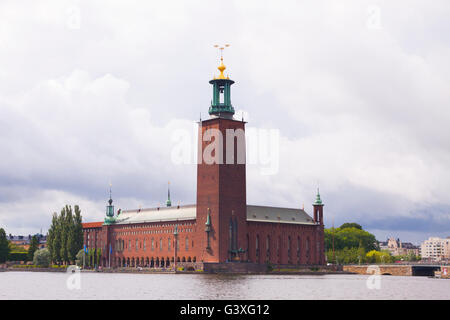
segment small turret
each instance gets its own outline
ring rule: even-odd
[[[169,207],[171,207],[170,190],[170,182],[168,182],[168,198],[166,202],[166,206]]]
[[[108,204],[106,207],[106,216],[103,223],[108,225],[114,223],[115,223],[114,210],[114,206],[112,205],[113,201],[112,198],[111,185],[110,188],[110,199],[108,200]]]
[[[218,68],[220,72],[218,77],[213,76],[213,79],[208,82],[213,85],[213,97],[209,111],[209,115],[217,117],[230,118],[234,115],[235,111],[231,103],[231,85],[235,82],[229,79],[229,77],[224,75],[226,67],[223,62],[223,57],[222,53],[224,48],[230,45],[226,45],[220,48],[217,44],[216,46],[221,50],[221,55],[220,64]]]
[[[322,201],[320,197],[319,189],[318,187],[317,192],[316,199],[314,203],[314,205],[323,205]]]
[[[314,219],[315,222],[321,225],[323,225],[323,207],[324,205],[321,199],[319,191],[319,188],[318,188],[315,202],[313,203]]]

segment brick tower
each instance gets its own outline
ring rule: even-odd
[[[225,67],[222,56],[219,67],[220,75],[209,82],[213,87],[213,98],[209,110],[210,118],[199,122],[198,158],[197,175],[197,226],[204,229],[198,242],[202,247],[203,256],[200,258],[205,262],[216,262],[237,261],[243,259],[245,253],[247,228],[246,217],[246,177],[245,154],[245,122],[233,119],[234,109],[231,103],[230,92],[231,86],[234,82],[224,75]]]

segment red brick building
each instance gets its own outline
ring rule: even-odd
[[[230,98],[230,88],[234,82],[223,74],[225,67],[222,61],[219,67],[220,75],[209,82],[213,85],[213,97],[209,111],[211,118],[199,122],[199,150],[197,170],[197,200],[195,205],[171,206],[169,193],[166,207],[134,210],[119,210],[116,215],[110,198],[104,222],[83,223],[85,247],[97,251],[99,259],[98,264],[107,267],[127,267],[172,268],[175,262],[188,268],[202,268],[206,265],[216,265],[225,268],[239,262],[248,265],[264,265],[269,262],[274,265],[320,265],[325,264],[324,241],[323,205],[318,192],[313,206],[313,218],[301,209],[247,205],[246,198],[245,132],[245,122],[233,118],[234,112]]]

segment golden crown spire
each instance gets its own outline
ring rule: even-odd
[[[220,72],[219,76],[216,78],[214,75],[214,79],[229,79],[229,76],[225,77],[224,72],[224,71],[226,68],[226,67],[223,63],[223,51],[225,48],[231,46],[228,44],[223,45],[225,46],[214,45],[214,47],[219,48],[219,49],[221,52],[221,62],[219,66],[218,65],[218,69]]]

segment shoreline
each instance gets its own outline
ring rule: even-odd
[[[317,275],[317,276],[342,274],[347,275],[354,275],[358,273],[344,271],[294,271],[290,272],[282,271],[260,272],[250,272],[246,273],[234,272],[228,272],[220,273],[188,271],[159,270],[149,270],[141,269],[143,270],[135,269],[115,269],[93,270],[88,269],[84,270],[80,270],[80,272],[85,273],[113,273],[136,274],[192,274],[203,275],[207,274],[222,275]],[[66,268],[1,268],[0,272],[61,272],[65,273],[67,272]]]

